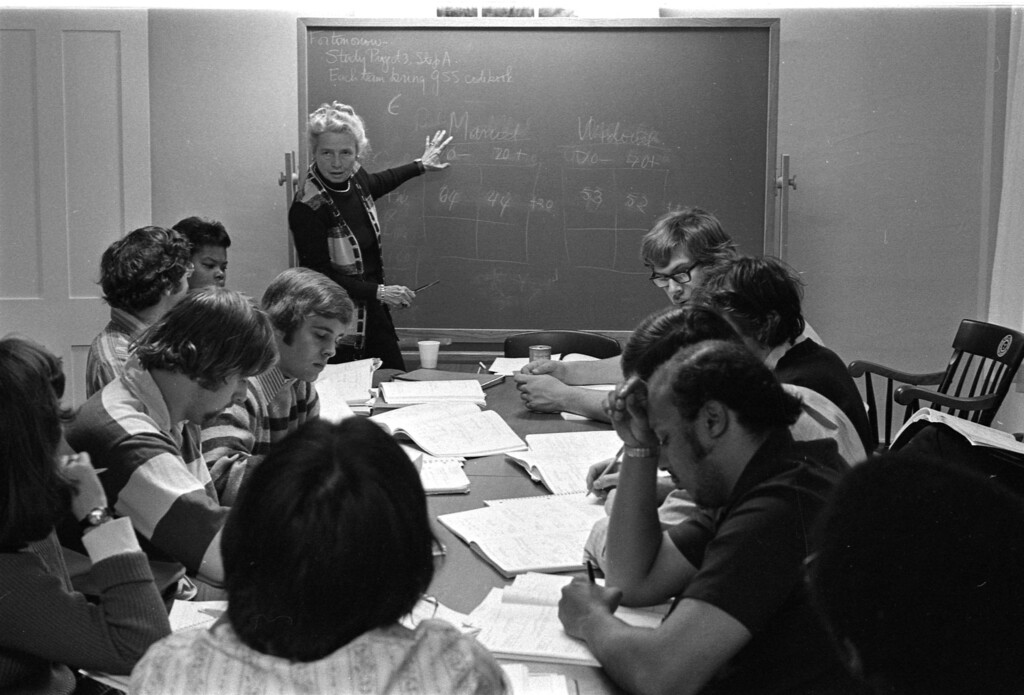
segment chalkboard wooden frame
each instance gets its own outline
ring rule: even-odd
[[[760,248],[751,243],[741,245],[741,250],[750,253],[779,253],[775,219],[779,30],[779,18],[749,19],[709,19],[675,18],[624,20],[596,20],[556,18],[480,18],[394,19],[299,18],[297,27],[298,69],[299,178],[301,182],[308,165],[305,124],[309,113],[315,106],[310,99],[310,81],[311,33],[325,31],[352,36],[385,32],[443,32],[446,36],[497,29],[503,32],[520,32],[522,36],[547,32],[568,32],[585,39],[589,32],[628,32],[641,42],[645,31],[698,32],[719,31],[726,35],[742,31],[758,35],[758,46],[766,46],[763,58],[767,81],[758,109],[764,109],[764,157],[762,234]],[[520,325],[475,327],[455,320],[403,327],[403,313],[395,314],[403,346],[422,338],[440,338],[446,342],[492,347],[511,331],[577,328],[603,333],[623,340],[633,325],[619,320],[618,325],[552,325],[552,317],[540,317],[534,326],[531,320],[512,322]],[[637,293],[648,306],[636,316],[665,304],[661,292],[644,294],[644,281],[636,278]],[[399,278],[386,255],[386,268],[391,282],[428,282],[436,277]],[[382,127],[367,116],[367,126],[372,146],[379,150]],[[408,147],[415,148],[422,134],[404,133]],[[387,161],[368,165],[372,172],[401,162]],[[443,290],[454,291],[442,282],[441,286],[425,291],[437,295]],[[361,112],[357,93],[356,98],[342,98]],[[580,290],[579,301],[587,301],[586,290]],[[705,204],[696,199],[687,203]],[[346,90],[359,90],[347,84]],[[736,234],[726,222],[727,231]],[[390,252],[386,241],[385,254]],[[427,178],[445,175],[431,174]],[[432,298],[424,295],[424,302]],[[720,210],[712,208],[721,217]]]

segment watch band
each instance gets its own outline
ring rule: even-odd
[[[113,518],[108,508],[104,507],[96,507],[88,512],[85,517],[80,520],[80,525],[83,530],[96,527],[112,519]]]
[[[659,454],[659,447],[639,447],[623,446],[623,453],[625,457],[642,459],[643,458],[656,458]]]

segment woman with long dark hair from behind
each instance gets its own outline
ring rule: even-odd
[[[436,540],[430,528],[424,492],[417,471],[399,445],[375,423],[357,417],[334,425],[315,419],[276,444],[249,476],[226,522],[222,542],[228,605],[227,616],[208,630],[177,633],[155,645],[132,672],[131,691],[137,695],[196,695],[244,691],[250,695],[290,693],[503,693],[509,690],[497,662],[479,643],[442,621],[427,618],[412,630],[398,623],[417,604],[433,578]]]
[[[139,547],[129,519],[110,520],[105,493],[86,454],[58,457],[62,419],[60,402],[65,382],[59,360],[42,347],[21,337],[0,338],[0,598],[0,692],[61,694],[76,691],[76,669],[96,670],[126,675],[150,645],[170,631],[165,605],[156,589],[150,567]],[[93,564],[90,574],[100,589],[98,605],[72,589],[54,529],[55,522],[70,510],[82,522],[84,543]]]

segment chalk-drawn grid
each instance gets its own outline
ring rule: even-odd
[[[636,272],[640,237],[649,230],[654,220],[665,211],[667,204],[669,173],[667,169],[642,170],[613,168],[584,168],[562,167],[563,224],[567,262],[572,266],[623,272]]]
[[[427,255],[444,248],[444,258],[524,264],[563,264],[567,266],[625,273],[637,273],[639,240],[653,222],[668,207],[670,170],[619,166],[574,166],[565,162],[524,165],[520,163],[491,161],[481,143],[453,143],[457,164],[423,185],[421,223],[413,226],[424,230]],[[542,178],[557,190],[552,193],[536,183]],[[560,247],[552,250],[551,235],[560,236]]]
[[[535,168],[468,164],[464,161],[449,169],[443,183],[435,189],[436,194],[430,195],[432,187],[424,187],[424,217],[433,221],[427,227],[426,239],[428,245],[460,250],[455,253],[444,254],[446,257],[519,263],[529,263],[526,236],[529,193],[533,185]],[[436,234],[445,236],[444,244],[434,244],[430,237]]]

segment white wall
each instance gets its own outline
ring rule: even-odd
[[[228,286],[258,297],[276,274],[288,267],[288,234],[285,189],[276,182],[284,167],[284,153],[297,149],[298,121],[296,15],[285,11],[150,10],[150,77],[154,224],[170,226],[186,216],[199,215],[223,221],[233,240],[229,251]]]

